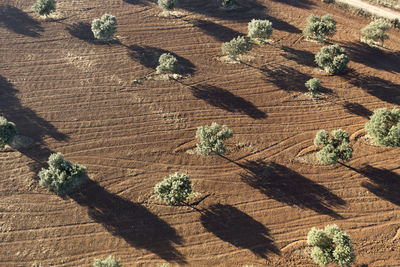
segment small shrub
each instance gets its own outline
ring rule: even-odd
[[[170,11],[174,9],[175,5],[175,0],[158,0],[158,4],[163,10]]]
[[[305,86],[312,95],[313,99],[316,95],[316,92],[321,88],[321,84],[322,82],[317,78],[313,78],[309,80],[305,83]]]
[[[228,8],[234,6],[236,4],[236,0],[218,0],[219,4],[224,8]]]
[[[313,143],[317,146],[324,146],[321,150],[317,152],[317,158],[320,163],[325,164],[334,164],[339,161],[344,161],[350,159],[352,155],[353,150],[349,143],[349,138],[348,133],[340,129],[332,131],[332,137],[330,140],[328,132],[324,130],[320,130],[316,135]]]
[[[327,225],[324,230],[318,229],[314,227],[310,230],[307,236],[307,243],[313,247],[311,252],[311,256],[315,262],[321,266],[324,266],[335,261],[338,266],[343,267],[351,266],[349,265],[355,260],[355,256],[353,248],[351,242],[350,237],[344,232],[339,229],[337,225]]]
[[[329,46],[325,46],[321,48],[320,52],[316,54],[315,59],[315,61],[319,67],[323,69],[327,72],[333,74],[337,74],[341,73],[346,69],[347,65],[350,61],[344,49],[337,45],[333,45]]]
[[[269,39],[272,33],[272,24],[270,21],[266,20],[260,20],[254,19],[248,23],[248,35],[250,38],[254,38],[262,41],[266,39]]]
[[[218,155],[224,154],[226,151],[224,144],[225,140],[232,137],[233,133],[227,126],[223,125],[221,126],[214,122],[209,126],[204,126],[198,127],[196,134],[196,138],[201,142],[196,145],[196,149],[197,153],[204,156],[208,156],[212,153]]]
[[[317,41],[322,42],[329,36],[333,36],[336,32],[336,22],[333,17],[333,16],[328,14],[321,17],[312,14],[308,17],[307,21],[307,25],[305,29],[303,30],[303,34],[306,38]]]
[[[85,182],[88,178],[86,174],[86,167],[82,166],[72,163],[65,159],[62,153],[58,152],[50,155],[48,161],[49,168],[47,169],[42,168],[42,169],[38,174],[39,180],[39,184],[46,187],[50,190],[60,195],[64,195],[73,191],[78,188],[81,184]]]
[[[361,40],[369,44],[373,44],[378,43],[379,40],[383,46],[384,41],[388,39],[389,39],[389,35],[385,33],[389,28],[389,24],[383,19],[379,19],[374,21],[373,21],[361,30],[361,34],[362,36]]]
[[[251,50],[251,48],[250,44],[246,38],[242,36],[241,36],[234,38],[229,42],[225,42],[222,46],[222,50],[223,54],[227,55],[230,59],[235,60],[237,60],[237,56],[241,54],[243,54]]]
[[[177,57],[175,57],[169,53],[163,53],[159,58],[159,64],[156,69],[156,73],[159,74],[172,73],[176,73],[178,68],[178,62],[176,58]]]
[[[10,122],[5,118],[1,116],[0,117],[0,148],[4,148],[4,146],[10,143],[13,139],[13,138],[17,136],[18,134],[15,124],[12,122]]]
[[[94,19],[92,23],[91,28],[95,38],[104,41],[110,41],[114,39],[114,33],[116,32],[117,26],[116,28],[117,22],[116,17],[112,15],[106,14],[105,14],[99,19]]]
[[[56,10],[56,1],[54,0],[37,0],[37,1],[32,7],[35,12],[40,15],[43,16],[43,15],[48,16],[48,15]]]
[[[369,121],[366,123],[365,128],[366,132],[371,136],[373,140],[377,145],[390,146],[396,147],[400,146],[400,109],[395,108],[391,110],[387,110],[385,107],[381,109],[375,110]]]
[[[116,260],[113,256],[110,256],[105,259],[95,259],[93,265],[93,267],[121,267],[120,260]]]
[[[157,195],[164,201],[169,205],[174,206],[179,205],[185,201],[191,196],[192,192],[191,182],[186,174],[180,174],[177,172],[169,176],[169,178],[165,177],[163,181],[155,185],[154,190]]]

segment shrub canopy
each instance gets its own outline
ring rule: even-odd
[[[353,150],[349,143],[349,137],[347,133],[341,129],[337,129],[332,131],[332,138],[329,138],[328,132],[324,130],[320,130],[316,135],[313,143],[317,146],[324,146],[321,150],[317,152],[317,158],[321,164],[336,164],[339,160],[344,161],[350,159],[352,155]]]
[[[336,22],[333,17],[332,15],[328,14],[321,17],[311,14],[308,18],[306,27],[303,31],[303,35],[307,38],[313,40],[321,42],[325,40],[328,36],[329,37],[333,36],[336,32]]]
[[[56,1],[54,0],[37,0],[37,1],[33,6],[33,10],[38,14],[42,16],[44,15],[47,16],[56,10]]]
[[[58,152],[50,155],[48,161],[49,168],[47,169],[42,168],[42,169],[38,174],[39,180],[39,184],[46,187],[50,190],[60,195],[64,195],[73,191],[78,188],[81,184],[85,182],[88,178],[86,174],[86,167],[75,164],[65,159],[62,153]]]
[[[165,177],[163,181],[155,185],[154,190],[157,195],[164,201],[169,205],[174,206],[179,205],[189,198],[192,192],[191,182],[186,174],[180,174],[177,172],[169,176],[169,178]]]
[[[110,256],[105,259],[95,259],[93,265],[93,267],[122,267],[121,263],[120,265],[120,260],[116,260],[113,256]]]
[[[385,40],[389,39],[389,35],[385,33],[389,28],[389,24],[383,19],[379,19],[374,21],[373,21],[362,29],[361,32],[362,37],[361,40],[369,44],[378,42],[379,41],[383,44]]]
[[[15,125],[13,122],[9,122],[5,117],[0,116],[0,148],[4,148],[5,145],[10,143],[13,139],[14,137],[18,135],[18,133]]]
[[[164,10],[169,11],[174,9],[175,5],[175,0],[158,0],[158,5]]]
[[[230,58],[234,60],[236,60],[238,55],[243,54],[251,50],[251,46],[247,39],[242,36],[238,36],[240,37],[233,38],[231,41],[223,43],[222,48],[222,52]]]
[[[196,138],[200,141],[196,146],[197,153],[204,156],[208,156],[212,153],[218,155],[224,154],[226,151],[224,144],[225,140],[232,137],[233,133],[227,126],[223,125],[221,126],[214,122],[209,126],[204,126],[198,127],[196,134]]]
[[[178,62],[175,56],[174,56],[169,53],[163,53],[159,58],[159,64],[156,69],[156,73],[159,74],[172,73],[176,73],[178,68]]]
[[[400,109],[395,108],[391,110],[384,108],[381,109],[375,110],[369,121],[366,123],[365,128],[366,132],[371,136],[373,140],[377,145],[390,146],[396,147],[400,146]]]
[[[350,61],[344,49],[337,45],[333,45],[329,46],[325,46],[321,48],[320,52],[316,54],[315,59],[315,61],[319,67],[323,69],[327,72],[333,74],[338,74],[342,72],[346,69],[347,65]]]
[[[309,91],[312,95],[314,98],[315,96],[317,91],[320,89],[321,85],[322,82],[317,78],[313,78],[309,80],[305,83],[305,86]]]
[[[91,28],[95,38],[104,41],[110,41],[114,39],[114,33],[116,32],[117,26],[116,28],[117,22],[116,17],[112,15],[106,14],[105,14],[99,19],[95,19],[93,20]]]
[[[270,21],[266,20],[262,20],[252,19],[248,24],[248,35],[250,38],[254,38],[262,40],[269,39],[272,33],[272,24]]]
[[[236,4],[236,0],[218,0],[219,4],[224,8],[228,8],[234,6]]]
[[[311,252],[311,256],[315,262],[321,266],[324,266],[332,262],[336,262],[338,266],[343,267],[351,266],[349,265],[355,260],[355,256],[353,248],[351,242],[350,238],[345,232],[341,231],[337,225],[327,225],[324,230],[313,227],[309,232],[307,236],[307,243],[313,247]]]

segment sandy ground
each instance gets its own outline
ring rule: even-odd
[[[337,0],[335,1],[343,2],[358,8],[361,8],[368,11],[373,14],[391,19],[395,19],[396,18],[400,19],[400,12],[387,8],[383,7],[379,7],[365,2],[360,0]]]

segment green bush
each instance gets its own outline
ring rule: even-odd
[[[86,174],[86,167],[82,166],[72,163],[65,159],[62,153],[58,152],[50,155],[48,161],[49,168],[47,169],[42,168],[42,169],[38,174],[39,180],[39,184],[46,187],[50,190],[60,195],[64,195],[70,193],[78,188],[81,184],[85,182],[88,178]]]
[[[232,137],[233,133],[227,126],[223,125],[221,126],[214,122],[209,126],[199,126],[196,132],[196,138],[200,141],[196,146],[196,150],[198,154],[205,156],[212,154],[220,155],[225,153],[226,151],[224,144],[225,140]]]
[[[178,62],[176,58],[177,57],[175,57],[169,53],[163,53],[159,58],[159,64],[156,69],[156,73],[159,74],[172,73],[176,73],[178,68]]]
[[[328,14],[321,17],[311,14],[308,18],[306,27],[303,31],[303,34],[306,38],[317,41],[322,42],[329,36],[333,36],[336,32],[336,22],[333,17],[332,15]]]
[[[312,97],[314,97],[316,96],[316,92],[321,88],[321,84],[322,82],[317,78],[313,78],[309,80],[305,83],[305,86],[312,95]]]
[[[169,11],[174,9],[175,5],[175,0],[158,0],[158,5],[164,10]]]
[[[321,266],[324,266],[330,263],[335,262],[338,266],[342,267],[349,266],[355,260],[355,256],[351,241],[348,235],[340,230],[337,225],[327,225],[324,230],[318,229],[314,227],[310,230],[307,236],[307,243],[313,247],[311,252],[311,256],[315,262]]]
[[[169,205],[174,206],[182,204],[185,201],[191,196],[192,192],[191,182],[186,174],[180,174],[177,172],[169,176],[169,178],[165,177],[163,181],[155,185],[154,190],[157,195],[164,201]]]
[[[0,117],[0,148],[4,148],[5,145],[10,143],[13,139],[14,137],[18,135],[18,133],[15,124],[12,122],[10,122],[5,118],[1,116]]]
[[[365,128],[366,132],[371,136],[373,140],[377,145],[390,146],[396,147],[400,146],[400,109],[395,108],[391,110],[387,110],[385,107],[381,109],[375,110],[369,121],[366,123]]]
[[[120,260],[116,260],[113,256],[110,256],[105,259],[95,259],[93,265],[93,267],[121,267]]]
[[[315,59],[315,61],[319,67],[323,69],[327,72],[333,74],[337,74],[341,73],[346,69],[347,65],[350,61],[344,49],[337,45],[332,45],[328,46],[325,46],[321,48],[320,52],[316,54]]]
[[[272,33],[272,24],[270,21],[266,20],[262,20],[252,19],[248,24],[248,37],[253,38],[261,40],[269,39]]]
[[[222,48],[222,50],[223,54],[227,55],[230,59],[235,60],[237,60],[237,56],[241,54],[243,54],[251,50],[251,46],[247,39],[242,36],[238,36],[240,37],[233,38],[231,41],[223,43]]]
[[[383,19],[379,19],[374,21],[373,21],[361,30],[361,34],[362,36],[361,40],[369,44],[376,44],[379,40],[383,46],[384,41],[388,39],[389,39],[389,35],[385,33],[389,28],[389,24]]]
[[[349,143],[349,138],[348,133],[340,129],[331,131],[332,137],[330,140],[328,132],[324,130],[320,130],[316,135],[313,143],[317,146],[324,146],[321,150],[317,152],[317,158],[320,163],[325,164],[334,164],[339,161],[344,161],[350,159],[352,155],[353,150]]]
[[[228,8],[234,6],[236,4],[236,0],[218,0],[219,4],[224,8]]]
[[[114,39],[114,33],[115,33],[117,29],[116,24],[117,26],[117,21],[115,16],[107,14],[105,14],[99,19],[94,19],[92,23],[91,28],[95,38],[104,41],[110,41]]]
[[[40,15],[43,16],[43,15],[48,16],[48,15],[56,10],[56,1],[54,0],[37,0],[37,1],[32,7],[35,12]]]

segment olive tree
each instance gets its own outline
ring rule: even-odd
[[[350,61],[347,55],[345,50],[338,45],[331,45],[322,47],[320,51],[315,56],[315,61],[319,67],[329,73],[334,74],[338,74],[342,72],[346,69],[347,65]]]
[[[311,94],[314,99],[316,96],[317,91],[321,88],[321,84],[322,82],[317,78],[313,78],[309,80],[305,83],[305,86]]]
[[[54,0],[37,0],[37,1],[32,7],[35,12],[40,15],[43,16],[43,15],[48,16],[48,15],[56,10],[56,1]]]
[[[322,17],[312,14],[308,17],[307,21],[307,25],[303,31],[303,35],[308,39],[313,40],[320,42],[321,42],[325,41],[327,37],[329,37],[333,36],[336,32],[336,21],[335,21],[333,16],[329,14],[322,16]]]
[[[83,183],[88,179],[86,172],[86,167],[75,164],[65,159],[62,153],[58,152],[50,155],[48,161],[49,168],[45,169],[43,168],[38,174],[39,184],[46,187],[51,191],[55,192],[56,194],[63,195],[70,193],[75,190]]]
[[[318,229],[314,227],[310,230],[307,236],[307,243],[313,247],[311,252],[311,256],[315,262],[321,266],[324,266],[328,264],[333,262],[342,267],[348,267],[355,260],[355,256],[353,247],[350,238],[348,234],[340,230],[337,225],[327,225],[324,230]]]
[[[0,116],[0,148],[4,148],[4,146],[8,144],[12,141],[14,137],[18,135],[18,133],[15,125],[13,122],[9,122],[5,117]]]
[[[396,147],[400,146],[400,109],[395,108],[391,110],[385,108],[375,110],[369,121],[366,123],[365,128],[366,132],[371,136],[373,140],[377,145],[390,146]]]
[[[237,60],[238,55],[244,54],[245,53],[251,50],[251,46],[247,39],[242,36],[238,36],[240,37],[233,38],[231,41],[223,43],[222,48],[222,50],[223,54],[227,55],[229,58],[233,60]]]
[[[120,260],[117,260],[112,256],[111,255],[105,259],[95,259],[93,265],[93,267],[122,267]]]
[[[267,39],[269,39],[272,33],[272,24],[270,21],[266,20],[262,20],[252,19],[248,24],[248,37],[253,38],[262,42]]]
[[[99,19],[94,19],[92,23],[91,28],[95,38],[104,41],[110,41],[114,39],[114,33],[115,33],[117,29],[116,24],[117,26],[117,21],[115,16],[109,14],[105,14]]]
[[[196,146],[197,153],[203,156],[207,156],[211,154],[221,155],[225,153],[226,149],[224,145],[224,141],[233,136],[233,132],[225,125],[220,126],[220,125],[214,122],[209,126],[199,126],[196,132],[196,138],[200,141]]]
[[[192,189],[191,182],[188,177],[185,173],[180,174],[177,172],[168,177],[164,177],[164,180],[154,186],[154,192],[158,195],[160,199],[164,201],[169,205],[174,206],[179,205],[183,203],[190,197],[192,193]]]
[[[374,44],[379,42],[380,41],[382,46],[384,42],[384,41],[388,39],[389,39],[389,35],[385,33],[389,28],[389,24],[383,19],[380,19],[373,21],[362,29],[361,32],[362,38],[361,36],[361,41],[362,41],[368,44]]]
[[[349,137],[347,133],[341,129],[338,129],[331,132],[332,137],[330,138],[328,132],[324,130],[320,130],[316,135],[313,143],[317,146],[322,146],[321,150],[317,152],[317,158],[320,163],[325,164],[334,164],[340,161],[344,161],[350,159],[352,155],[353,150],[349,143]]]
[[[170,11],[174,9],[175,5],[175,0],[158,0],[158,4],[162,9],[166,11]]]
[[[178,68],[178,62],[175,56],[174,56],[169,53],[163,53],[159,58],[159,64],[156,69],[156,73],[159,74],[172,73],[176,73]]]

